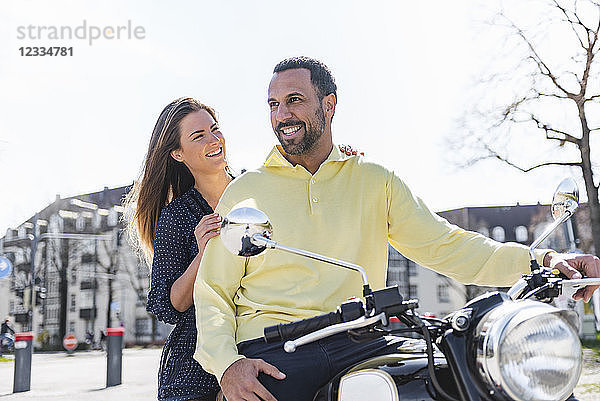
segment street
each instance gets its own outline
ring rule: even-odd
[[[101,400],[149,400],[156,399],[157,389],[157,374],[161,349],[123,349],[123,358],[122,385],[106,389],[106,355],[100,351],[74,353],[71,357],[64,353],[42,354],[33,354],[32,368],[31,391],[12,395],[14,362],[0,362],[0,399],[9,401],[18,400],[90,401]]]
[[[123,349],[123,370],[122,385],[106,389],[106,355],[99,351],[76,353],[69,357],[65,353],[33,354],[31,391],[12,395],[13,377],[13,362],[0,362],[0,399],[8,401],[24,400],[85,401],[106,400],[110,399],[131,401],[156,399],[157,386],[156,379],[161,349]],[[580,401],[600,401],[600,356],[587,348],[584,353],[585,359],[584,370],[575,394]]]

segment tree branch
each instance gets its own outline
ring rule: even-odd
[[[586,50],[586,61],[584,71],[582,77],[580,96],[581,96],[580,100],[582,103],[585,102],[585,95],[587,87],[589,75],[591,68],[592,63],[595,56],[594,48],[597,42],[599,31],[600,33],[600,17],[597,26],[595,30],[588,29],[588,35],[587,33],[589,46]],[[600,6],[598,6],[598,11],[600,14]],[[592,39],[590,38],[590,34],[594,38]]]
[[[574,18],[575,16],[576,21],[573,20],[566,9],[559,4],[557,0],[553,0],[554,5],[562,12],[578,40],[582,48],[587,51],[590,44],[590,40],[589,33],[593,31],[589,28],[582,22],[577,13],[577,0],[574,4],[575,11],[573,13]],[[587,47],[586,46],[575,28],[575,25],[579,25],[586,31]]]
[[[566,71],[565,73],[573,76],[576,80],[580,86],[581,87],[582,82],[578,75],[574,72],[570,71]],[[574,58],[576,57],[571,57],[571,60],[577,63],[577,60]]]
[[[531,51],[533,52],[533,56],[528,57],[535,62],[541,74],[549,78],[555,86],[569,97],[574,97],[575,95],[574,93],[570,92],[563,87],[543,60],[541,60],[535,51],[530,43],[528,42]],[[526,40],[524,36],[521,37]]]
[[[574,166],[581,167],[582,163],[580,162],[546,162],[537,164],[527,168],[521,167],[502,156],[492,149],[490,148],[488,144],[483,143],[484,148],[487,150],[488,154],[487,156],[479,158],[479,160],[494,158],[501,161],[510,166],[514,168],[523,172],[528,172],[541,167],[554,165],[559,166]]]
[[[104,252],[104,255],[108,257],[108,263],[104,263],[102,262],[100,257],[97,257],[96,263],[101,267],[103,268],[106,273],[110,273],[113,265],[112,254],[111,249],[110,251],[109,246],[106,241],[101,241]]]
[[[532,59],[537,66],[539,70],[542,75],[548,77],[559,90],[565,94],[570,97],[574,97],[576,95],[570,92],[559,83],[556,77],[552,72],[548,66],[543,60],[536,50],[532,42],[528,39],[523,30],[518,27],[508,16],[501,11],[498,15],[503,18],[508,22],[510,28],[512,28],[528,47],[531,54],[527,59]]]
[[[541,122],[535,115],[531,114],[530,115],[531,120],[534,121],[539,129],[544,129],[547,139],[558,140],[564,143],[566,141],[574,144],[580,147],[581,140],[578,138],[564,131],[553,128],[548,124]],[[564,137],[556,137],[550,136],[550,133],[560,134]]]
[[[538,128],[544,130],[545,132],[546,139],[560,141],[562,146],[566,142],[572,143],[579,147],[581,143],[581,139],[574,136],[564,131],[552,127],[548,124],[543,122],[533,114],[528,114],[528,118],[523,119],[519,119],[509,113],[514,113],[514,110],[507,110],[499,123],[494,124],[494,128],[497,128],[505,122],[509,121],[517,124],[534,122]],[[552,133],[560,135],[559,137],[550,135]],[[491,149],[487,149],[491,152],[495,154]]]
[[[495,158],[523,172],[528,172],[541,167],[554,165],[559,166],[575,166],[580,167],[582,163],[578,162],[548,162],[542,163],[532,166],[528,168],[523,168],[515,164],[499,155],[495,154]]]
[[[127,274],[129,278],[129,282],[135,291],[139,301],[141,301],[146,307],[147,300],[144,295],[145,291],[143,286],[139,279],[137,279],[135,274],[130,268],[131,264],[124,260],[123,256],[120,254],[119,256],[120,264],[125,265],[126,269],[125,269]],[[135,266],[139,269],[140,265]]]
[[[512,115],[518,110],[520,105],[532,99],[531,99],[526,96],[516,100],[505,108],[502,114],[502,119],[494,126],[498,126],[500,125],[504,122],[512,119],[511,115]]]
[[[567,96],[562,96],[557,94],[549,93],[550,94],[542,93],[538,93],[538,94],[537,98],[542,97],[552,97],[560,99],[566,99],[571,100],[571,98]],[[578,81],[579,81],[579,78],[575,75],[577,74],[572,74],[576,76]]]

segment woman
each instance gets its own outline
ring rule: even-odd
[[[175,326],[165,343],[161,358],[158,376],[158,400],[214,400],[219,387],[216,378],[203,370],[193,358],[196,342],[195,312],[193,305],[193,288],[197,270],[207,241],[218,234],[221,218],[213,212],[224,190],[232,178],[226,159],[225,141],[219,129],[214,110],[192,98],[181,98],[172,102],[162,111],[154,128],[145,161],[142,175],[125,201],[133,212],[129,224],[130,235],[144,252],[147,260],[151,263],[151,285],[146,309],[160,320]]]

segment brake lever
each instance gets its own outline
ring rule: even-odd
[[[316,331],[303,336],[295,340],[291,340],[284,343],[284,350],[288,353],[294,353],[298,346],[299,346],[308,344],[326,337],[346,331],[361,328],[381,322],[384,326],[387,322],[387,321],[384,311],[379,314],[371,317],[360,316],[361,317],[352,321],[336,324]]]

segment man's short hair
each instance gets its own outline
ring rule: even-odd
[[[337,88],[332,74],[328,67],[318,60],[303,56],[298,56],[285,59],[278,63],[275,67],[273,73],[276,73],[290,69],[297,69],[301,68],[308,69],[311,75],[311,81],[316,89],[317,95],[321,101],[326,96],[333,93],[337,101]]]

